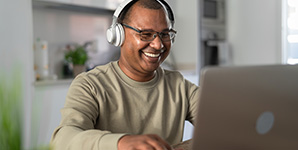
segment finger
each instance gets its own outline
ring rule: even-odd
[[[166,149],[167,150],[173,150],[172,146],[171,146],[166,142],[163,140],[161,141],[164,146]]]
[[[155,150],[168,150],[161,142],[154,139],[153,140],[149,140],[147,141],[149,145],[151,145],[154,149]]]
[[[172,147],[165,141],[157,135],[149,135],[152,137],[156,140],[156,144],[155,142],[157,148],[161,148],[163,150],[172,150]]]
[[[142,145],[138,145],[137,148],[137,150],[157,150],[153,147],[154,146],[148,143],[142,143]]]

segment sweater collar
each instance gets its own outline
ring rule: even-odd
[[[156,73],[153,79],[149,80],[150,81],[142,82],[136,81],[128,77],[121,69],[118,64],[118,61],[115,61],[111,63],[111,64],[114,69],[116,73],[124,82],[130,86],[137,88],[149,88],[154,87],[157,83],[161,75],[162,69],[159,67],[156,71]]]

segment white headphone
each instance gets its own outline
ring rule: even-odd
[[[125,37],[124,30],[123,26],[119,23],[118,22],[118,18],[122,11],[128,9],[125,7],[130,7],[138,0],[125,0],[125,1],[121,3],[114,13],[113,18],[112,24],[108,29],[106,33],[107,39],[108,42],[113,45],[117,47],[121,46],[123,44]],[[174,16],[171,8],[165,0],[155,0],[160,3],[166,12],[171,24],[171,27],[174,27]]]

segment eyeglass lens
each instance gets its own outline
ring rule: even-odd
[[[144,31],[140,32],[140,34],[141,40],[146,41],[152,41],[158,36],[159,36],[161,40],[167,42],[167,41],[171,41],[175,36],[175,32],[173,31],[165,31],[158,33],[160,32],[148,31]]]
[[[142,41],[153,41],[157,36],[158,35],[162,41],[167,42],[173,40],[175,38],[176,32],[175,30],[164,31],[162,32],[149,31],[139,30],[133,27],[126,24],[122,23],[122,25],[139,33],[140,37]]]

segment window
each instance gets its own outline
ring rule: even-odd
[[[283,0],[283,62],[287,64],[298,64],[298,0]]]

